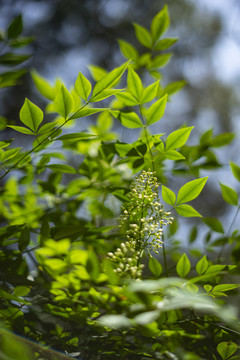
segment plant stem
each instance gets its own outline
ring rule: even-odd
[[[155,172],[155,166],[154,162],[153,155],[150,145],[148,137],[147,128],[146,120],[145,119],[142,113],[142,109],[141,105],[139,105],[139,109],[141,117],[142,122],[144,126],[144,131],[146,139],[148,149],[150,154],[152,165],[152,171]]]
[[[59,130],[69,121],[80,111],[89,104],[89,101],[86,103],[72,115],[67,119],[65,119],[64,123],[60,125],[49,134],[41,141],[34,147],[23,155],[18,161],[5,171],[5,172],[1,177],[0,175],[0,180],[4,178],[7,174],[18,166],[26,157],[32,153],[41,145],[50,137],[52,136]],[[54,141],[53,139],[52,141]]]
[[[227,233],[225,233],[226,238],[228,238],[230,235],[231,230],[234,223],[238,215],[240,208],[240,203],[237,208],[233,218],[231,222],[228,230]],[[218,256],[218,264],[220,261],[220,259],[223,252],[224,248],[226,244],[224,243],[221,248]]]
[[[168,268],[167,264],[166,251],[164,241],[164,234],[163,237],[163,242],[162,246],[163,252],[164,265],[166,276],[167,277],[169,277]]]

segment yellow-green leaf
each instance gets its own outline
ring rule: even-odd
[[[36,135],[39,126],[43,119],[43,114],[42,110],[26,98],[24,104],[21,109],[20,112],[20,118],[21,122],[31,129]]]

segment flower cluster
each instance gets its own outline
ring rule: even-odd
[[[132,185],[128,195],[129,201],[123,206],[123,213],[120,218],[120,226],[126,237],[126,242],[121,244],[121,247],[117,249],[115,253],[110,253],[108,254],[111,258],[118,266],[116,272],[123,276],[129,275],[133,278],[138,278],[141,276],[143,265],[140,264],[140,260],[145,250],[149,252],[154,251],[157,255],[162,245],[163,227],[166,225],[171,223],[173,219],[170,213],[164,210],[159,198],[158,191],[159,184],[153,172],[144,170]]]

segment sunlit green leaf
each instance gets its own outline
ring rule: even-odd
[[[134,112],[125,112],[115,111],[111,111],[111,114],[120,121],[122,125],[128,128],[139,128],[143,127],[143,125],[140,119],[136,113]]]
[[[104,89],[106,90],[102,90],[98,95],[94,96],[94,98],[92,98],[91,102],[97,102],[105,99],[111,96],[115,95],[119,93],[121,93],[122,89]]]
[[[238,195],[236,191],[230,187],[227,186],[221,183],[220,184],[221,188],[222,196],[225,201],[231,205],[233,205],[237,206],[238,204]]]
[[[166,187],[163,184],[162,186],[162,196],[164,201],[168,204],[174,206],[174,205],[176,201],[176,196],[174,192],[170,189]]]
[[[178,214],[184,217],[201,217],[201,214],[196,211],[193,207],[187,204],[181,204],[183,205],[178,205],[175,209]]]
[[[162,266],[157,259],[152,256],[149,259],[149,265],[148,263],[149,268],[153,275],[156,275],[154,276],[159,277],[161,275],[163,268],[162,270]]]
[[[128,74],[127,78],[128,90],[135,98],[139,100],[141,96],[143,89],[141,80],[137,73],[133,70],[131,66],[129,67],[128,68]]]
[[[39,75],[36,71],[32,71],[31,74],[32,78],[37,89],[40,93],[42,95],[46,98],[53,101],[56,95],[56,89],[50,85],[46,79]]]
[[[172,55],[173,54],[161,54],[163,55],[158,55],[153,58],[149,66],[152,69],[156,69],[160,68],[164,66],[169,62]]]
[[[159,81],[157,81],[155,82],[144,89],[140,98],[140,103],[143,104],[152,101],[156,96],[158,91],[159,85]]]
[[[170,47],[175,44],[178,40],[178,38],[164,38],[166,39],[159,40],[154,46],[154,50],[156,51],[160,51],[168,49]]]
[[[176,266],[176,270],[179,276],[183,278],[185,278],[187,276],[191,269],[191,264],[186,254],[184,253],[179,260]]]
[[[231,170],[235,178],[240,182],[240,167],[236,164],[232,162],[230,162],[230,164]]]
[[[35,135],[35,133],[29,129],[24,127],[18,126],[8,125],[8,127],[13,129],[14,130],[18,131],[18,132],[31,135]]]
[[[171,95],[180,90],[186,85],[186,81],[182,80],[174,82],[173,82],[169,84],[163,89],[160,91],[159,92],[159,96],[162,96],[166,94]]]
[[[101,79],[107,75],[107,71],[101,67],[94,65],[89,65],[88,67],[93,78],[97,83],[100,79]]]
[[[75,119],[88,116],[104,111],[108,110],[108,108],[86,108],[86,107],[81,109],[71,116],[71,119]]]
[[[196,266],[196,270],[199,275],[203,275],[206,271],[208,267],[208,261],[206,257],[206,255],[204,255],[198,262]]]
[[[191,132],[194,127],[187,127],[171,132],[173,133],[170,133],[166,141],[166,150],[170,150],[174,149],[179,148],[185,144]]]
[[[170,23],[170,20],[168,12],[168,7],[165,5],[161,11],[153,18],[151,25],[151,36],[153,40],[154,44],[168,28]]]
[[[168,150],[164,152],[165,157],[170,160],[176,161],[178,160],[182,160],[186,158],[179,152],[175,150]]]
[[[133,59],[135,62],[139,55],[138,52],[135,48],[134,46],[127,42],[123,40],[118,40],[121,52],[125,58],[126,57],[128,59]]]
[[[193,180],[183,185],[180,189],[177,196],[177,204],[188,202],[196,198],[201,192],[203,188],[204,187],[208,177],[203,177],[205,178],[201,178]]]
[[[53,171],[63,173],[71,173],[73,174],[77,172],[72,166],[64,164],[52,164],[47,166],[49,168]]]
[[[90,101],[93,101],[95,96],[97,95],[104,90],[112,87],[118,82],[126,69],[128,67],[129,61],[120,66],[121,67],[116,68],[109,73],[98,81],[95,86],[92,93],[92,97],[91,97]]]
[[[66,119],[70,112],[71,112],[73,103],[72,97],[64,85],[62,85],[58,92],[56,97],[54,101],[54,107],[55,111],[59,114],[65,119]]]
[[[91,139],[96,137],[97,135],[85,133],[72,133],[74,134],[69,134],[63,135],[55,139],[58,140],[63,140],[61,141],[70,140],[77,141],[83,139]]]
[[[124,104],[122,105],[129,106],[134,106],[139,104],[138,100],[129,92],[128,91],[124,91],[124,92],[117,93],[116,95],[117,99],[118,99]]]
[[[39,108],[29,100],[26,97],[24,104],[21,109],[20,112],[20,118],[21,122],[25,124],[27,126],[35,133],[37,133],[38,128],[43,119],[43,113],[41,109]]]
[[[90,81],[80,72],[78,75],[77,79],[75,83],[75,89],[78,95],[87,102],[89,96],[91,92],[91,88],[92,88]]]
[[[217,345],[217,350],[223,360],[227,360],[228,359],[236,352],[238,348],[237,344],[231,341],[227,341],[229,342],[222,342]]]
[[[165,95],[165,96],[161,98],[152,105],[150,107],[147,112],[147,125],[149,125],[153,124],[159,120],[161,119],[164,114],[165,109],[167,100],[167,95]]]
[[[142,45],[148,48],[151,48],[152,46],[152,40],[149,31],[144,27],[136,23],[134,23],[135,33],[138,40]]]

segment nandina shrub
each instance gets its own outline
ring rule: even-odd
[[[141,53],[126,40],[119,40],[120,50],[127,61],[108,72],[100,67],[90,66],[92,79],[88,79],[80,72],[73,87],[68,90],[60,80],[53,85],[36,72],[31,72],[36,89],[49,102],[44,112],[27,97],[20,111],[21,126],[7,125],[12,129],[33,139],[31,149],[14,147],[14,141],[5,139],[0,142],[1,170],[1,264],[1,299],[0,318],[5,329],[1,330],[1,356],[5,359],[65,359],[71,355],[83,359],[238,359],[239,322],[236,311],[229,305],[239,286],[233,280],[238,273],[239,231],[232,229],[232,223],[227,231],[219,219],[212,217],[203,217],[191,202],[199,196],[207,181],[207,176],[201,176],[201,171],[211,164],[212,169],[221,166],[213,148],[226,145],[233,139],[233,134],[226,133],[214,136],[211,130],[201,135],[198,143],[193,146],[186,145],[193,128],[185,125],[167,134],[153,133],[151,125],[159,123],[173,94],[184,86],[185,82],[181,80],[163,87],[159,71],[170,61],[171,53],[166,52],[177,40],[163,37],[170,24],[168,10],[165,6],[153,19],[149,30],[138,24],[134,24],[136,37],[142,47]],[[199,219],[192,228],[185,225],[186,238],[190,238],[189,253],[184,252],[176,237],[182,217]],[[239,210],[238,192],[224,184],[220,184],[223,199],[236,209],[235,219]],[[135,129],[139,137],[131,143],[124,142],[119,134],[111,130],[116,120],[123,129]],[[20,36],[22,29],[21,16],[9,25],[6,41]],[[191,248],[197,239],[197,225],[209,228],[206,243],[197,249]],[[97,121],[86,129],[81,128],[81,118],[91,116]],[[240,167],[231,161],[230,166],[233,176],[240,182]],[[168,182],[171,176],[178,177],[183,185],[171,187]],[[11,73],[5,73],[4,77],[14,82],[22,74],[17,73],[14,81]],[[45,113],[56,114],[53,122],[46,121]],[[225,248],[231,252],[231,260],[223,256]],[[44,344],[61,352],[48,349]]]

